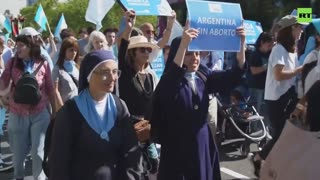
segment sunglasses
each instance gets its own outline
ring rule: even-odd
[[[148,34],[155,34],[155,30],[146,30],[145,32]]]
[[[151,53],[152,52],[152,48],[148,47],[139,47],[141,48],[136,48],[142,53]]]

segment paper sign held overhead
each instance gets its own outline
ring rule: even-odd
[[[124,7],[128,10],[134,10],[136,14],[136,15],[141,16],[149,15],[160,16],[172,16],[171,11],[172,13],[172,11],[171,7],[167,1],[168,0],[120,0],[120,1]]]
[[[246,37],[246,44],[255,44],[256,41],[261,33],[263,32],[262,27],[260,22],[253,21],[249,20],[244,20],[243,25],[245,29]]]
[[[240,36],[236,32],[236,28],[242,26],[242,12],[239,4],[219,2],[207,1],[191,0],[187,0],[188,15],[190,23],[190,27],[194,28],[199,30],[199,35],[196,39],[192,40],[189,46],[189,51],[211,51],[215,50],[222,51],[240,51]]]

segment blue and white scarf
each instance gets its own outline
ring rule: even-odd
[[[89,125],[96,133],[100,135],[101,138],[107,140],[105,141],[109,141],[109,132],[114,126],[117,116],[117,109],[115,101],[111,93],[107,93],[106,111],[104,115],[103,119],[101,119],[96,109],[94,101],[90,93],[88,88],[81,91],[81,92],[75,99],[76,104],[79,109],[79,110]]]

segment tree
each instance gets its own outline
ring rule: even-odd
[[[38,0],[34,5],[23,8],[20,12],[26,19],[23,25],[25,27],[30,26],[36,28],[34,29],[39,29],[39,27],[34,21],[34,17],[40,2],[42,6],[46,15],[52,31],[53,33],[62,13],[64,14],[68,28],[72,29],[74,32],[78,32],[81,28],[90,26],[94,26],[94,24],[85,21],[85,16],[86,10],[88,6],[88,0],[69,0],[64,3],[60,3],[55,0]],[[118,28],[120,23],[121,18],[124,13],[120,5],[117,2],[108,13],[105,17],[102,22],[103,27],[102,30],[108,27]],[[136,26],[138,27],[145,22],[149,22],[156,26],[157,17],[153,16],[143,16],[137,17]],[[48,31],[43,34],[48,35]]]

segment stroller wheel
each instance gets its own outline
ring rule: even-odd
[[[242,156],[247,156],[249,154],[250,150],[250,149],[249,145],[245,144],[242,144],[240,148],[240,152]]]

